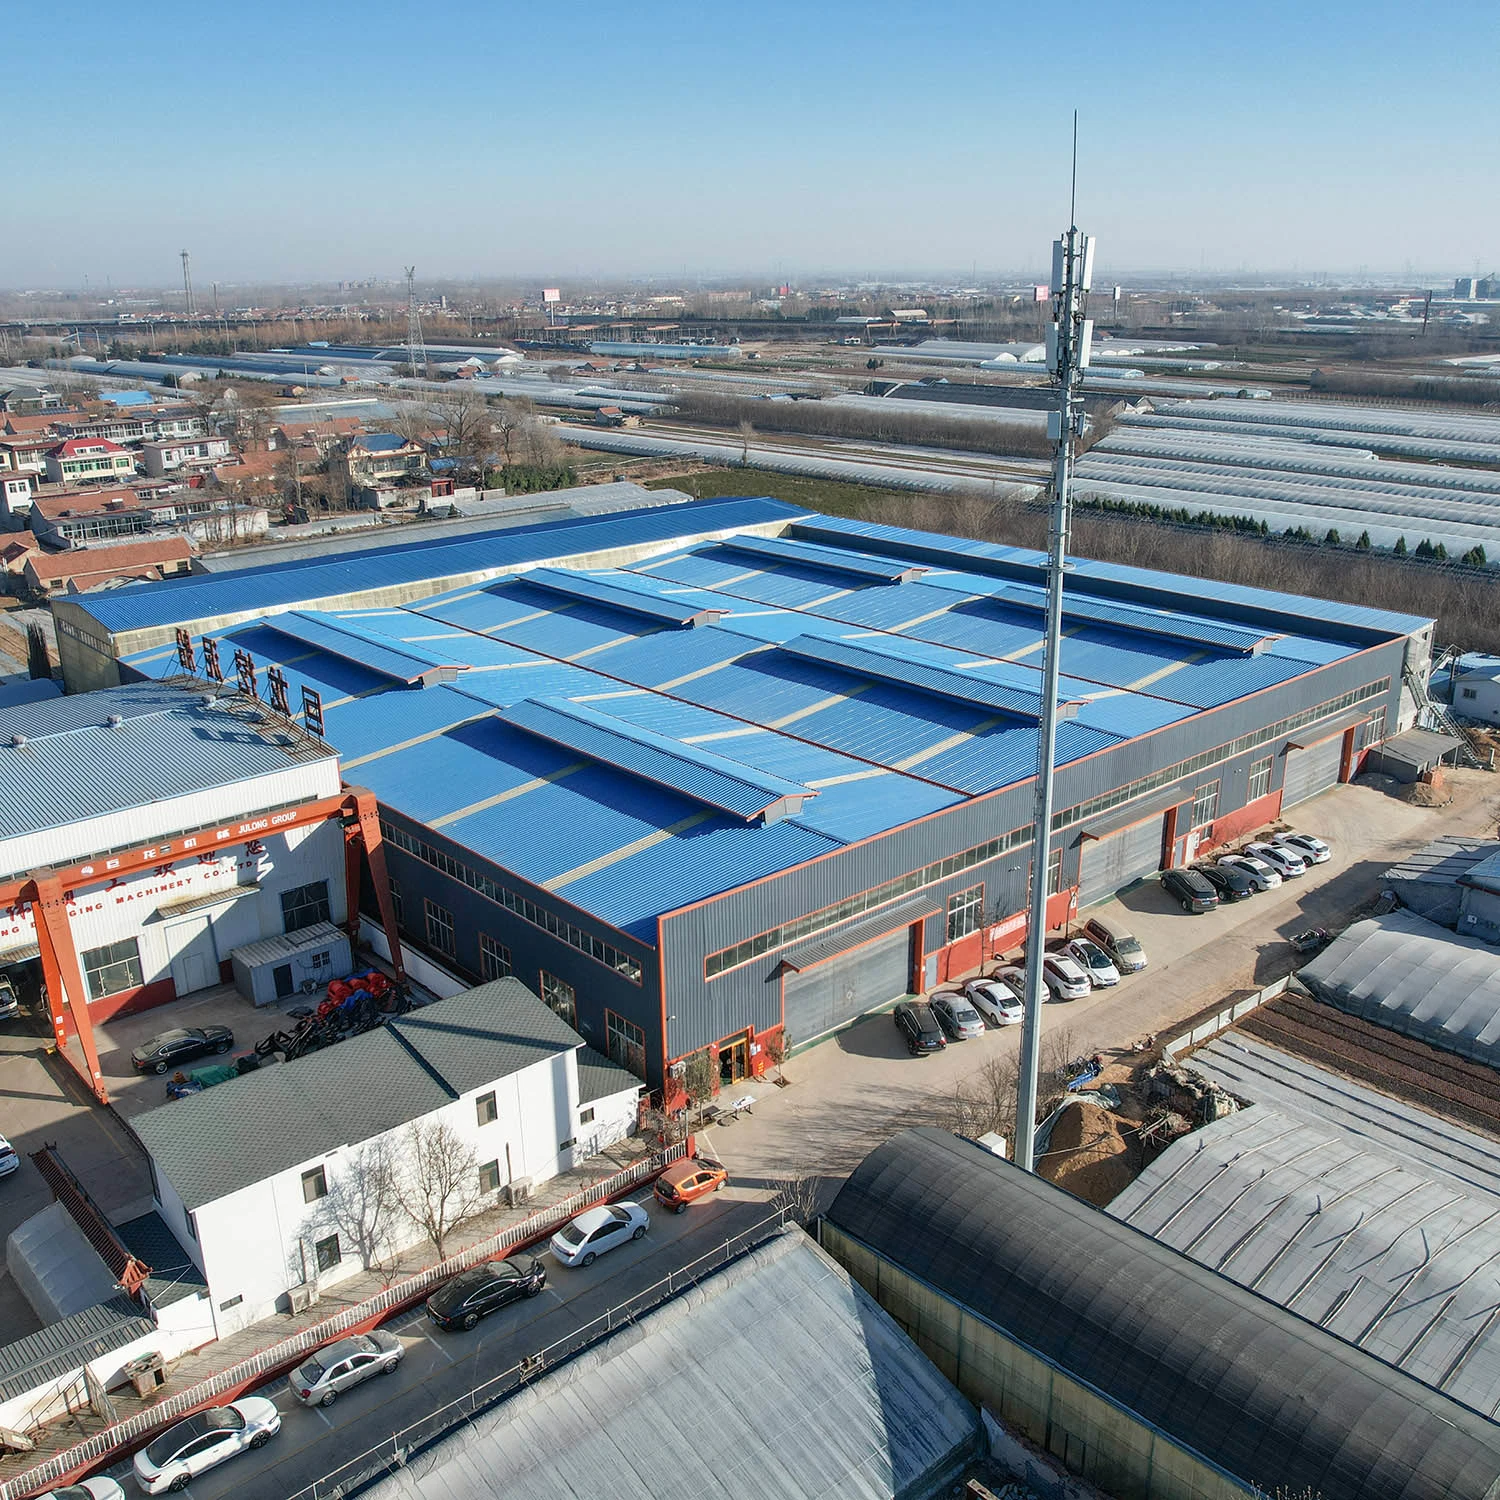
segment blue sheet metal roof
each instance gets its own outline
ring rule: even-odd
[[[214,575],[196,576],[119,589],[87,600],[88,613],[109,632],[182,624],[240,613],[251,614],[374,590],[494,569],[516,568],[544,560],[685,539],[705,532],[790,520],[807,512],[772,499],[733,498],[627,511],[603,517],[572,518],[433,541],[371,549],[341,558],[319,557]]]
[[[927,570],[919,565],[895,563],[891,559],[782,538],[732,537],[716,544],[723,551],[748,555],[779,565],[796,564],[872,582],[900,583],[920,576]]]
[[[355,445],[365,451],[375,453],[400,451],[408,441],[397,433],[365,433],[356,438]]]
[[[1243,620],[1279,615],[1291,621],[1322,621],[1385,637],[1414,633],[1433,623],[1429,619],[1358,605],[1218,582],[1206,585],[1195,578],[1081,558],[1073,558],[1073,581],[1082,588],[1090,582],[1121,585],[1182,600],[1187,610],[1201,612],[1209,588],[1218,619]],[[842,544],[968,571],[991,571],[1023,581],[1039,576],[1045,567],[1045,555],[1034,550],[943,536],[857,520],[816,516],[795,519],[791,535],[836,546]]]
[[[557,698],[526,699],[503,711],[500,718],[534,735],[645,780],[661,784],[694,800],[750,820],[787,801],[800,807],[802,799],[818,794],[801,784],[751,768],[728,757],[629,724],[586,706]]]
[[[944,665],[893,647],[806,634],[782,643],[780,650],[879,681],[890,682],[963,703],[980,704],[1019,718],[1040,719],[1042,704],[1039,689],[1029,683],[1003,681],[1006,663],[994,662],[967,664],[961,669],[955,656],[953,665]],[[1064,718],[1076,711],[1076,703],[1062,703],[1059,710]]]
[[[716,621],[725,611],[700,602],[674,601],[636,586],[628,576],[550,568],[537,568],[524,573],[523,580],[528,587],[643,617],[657,623],[684,626]]]
[[[424,680],[436,673],[454,673],[468,665],[416,644],[393,645],[391,641],[344,618],[318,611],[290,611],[271,617],[266,623],[269,629],[404,683]]]

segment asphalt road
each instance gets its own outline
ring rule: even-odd
[[[396,1373],[376,1376],[339,1397],[332,1408],[307,1408],[295,1399],[284,1377],[260,1389],[282,1412],[281,1432],[262,1449],[243,1453],[198,1478],[184,1493],[191,1500],[287,1500],[367,1450],[392,1448],[394,1436],[511,1368],[521,1359],[569,1336],[688,1264],[719,1249],[728,1238],[766,1219],[771,1210],[763,1198],[730,1188],[676,1216],[659,1208],[649,1192],[636,1198],[651,1211],[651,1229],[643,1240],[620,1246],[587,1270],[562,1268],[544,1252],[549,1284],[536,1298],[516,1303],[489,1316],[471,1332],[444,1332],[433,1326],[420,1306],[383,1326],[400,1338],[406,1353]],[[128,1461],[107,1470],[132,1494],[138,1494]]]

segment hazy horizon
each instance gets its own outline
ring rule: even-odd
[[[731,17],[671,3],[635,13],[585,3],[558,14],[477,4],[294,7],[275,0],[249,17],[167,1],[146,11],[17,12],[7,29],[13,55],[35,71],[14,70],[7,150],[12,201],[31,210],[0,247],[0,286],[17,289],[171,288],[188,247],[197,285],[283,286],[394,278],[410,263],[424,282],[901,278],[907,265],[959,280],[1041,272],[1049,241],[1067,221],[1071,108],[1081,111],[1078,223],[1099,237],[1102,276],[1420,278],[1490,272],[1500,260],[1500,206],[1486,162],[1500,117],[1500,26],[1490,5],[1439,3],[1419,15],[1387,3],[1310,9],[1275,1],[1246,14],[1169,2],[1139,16],[1091,2],[1064,11],[942,3],[920,13],[839,2],[804,11],[780,0]]]

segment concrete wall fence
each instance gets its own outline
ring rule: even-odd
[[[1131,1412],[1008,1337],[1005,1333],[883,1259],[824,1220],[820,1225],[820,1241],[964,1395],[1061,1460],[1064,1466],[1122,1500],[1244,1500],[1261,1494],[1168,1438]]]

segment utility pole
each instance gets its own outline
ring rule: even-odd
[[[431,373],[422,337],[414,279],[414,266],[407,266],[405,270],[408,294],[408,324],[407,339],[409,363],[413,376],[417,373],[419,365],[424,376],[430,378]]]
[[[190,252],[185,249],[180,252],[182,265],[186,316],[191,317],[196,316],[196,308],[190,269]]]
[[[1063,590],[1071,523],[1070,483],[1075,444],[1083,429],[1084,415],[1079,390],[1082,373],[1089,363],[1092,326],[1085,313],[1093,266],[1094,239],[1081,234],[1074,223],[1054,245],[1052,276],[1054,323],[1046,332],[1048,363],[1058,382],[1058,407],[1048,415],[1048,432],[1055,445],[1049,532],[1047,607],[1038,740],[1030,903],[1026,948],[1025,1010],[1017,1097],[1015,1162],[1026,1171],[1035,1171],[1034,1144],[1044,994],[1043,963],[1045,957],[1060,665]],[[1076,185],[1076,118],[1075,114],[1075,181]]]

